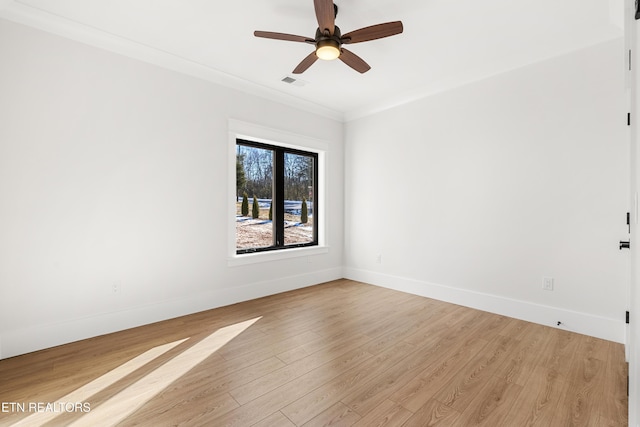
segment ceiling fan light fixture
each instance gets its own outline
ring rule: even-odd
[[[336,59],[340,56],[340,52],[339,43],[332,39],[324,39],[326,40],[321,40],[317,43],[316,54],[317,57],[323,60],[332,60]]]

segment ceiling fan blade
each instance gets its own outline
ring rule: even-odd
[[[359,29],[342,35],[341,39],[342,43],[347,44],[357,43],[392,36],[403,32],[403,25],[401,21],[395,21],[393,22],[383,23]]]
[[[307,37],[276,32],[260,31],[254,31],[254,36],[259,37],[279,40],[299,42],[303,42],[308,43],[315,44],[315,40]]]
[[[335,12],[334,5],[332,0],[314,0],[315,11],[320,31],[323,35],[326,29],[330,35],[334,35],[335,23]]]
[[[342,48],[339,58],[341,60],[346,64],[355,70],[361,73],[367,72],[371,67],[363,60],[360,57],[346,49]]]
[[[314,50],[313,52],[303,59],[293,71],[292,73],[295,74],[300,74],[307,70],[310,66],[314,64],[318,58]]]

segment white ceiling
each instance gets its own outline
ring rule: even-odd
[[[183,72],[343,120],[347,120],[505,71],[622,36],[623,0],[336,0],[339,10],[336,23],[344,33],[363,27],[384,22],[402,20],[405,32],[393,37],[350,45],[349,49],[369,63],[373,69],[362,75],[338,61],[318,61],[302,75],[294,76],[290,72],[314,47],[308,44],[256,38],[252,35],[254,30],[272,31],[314,37],[316,26],[313,0],[111,0],[0,0],[0,17],[25,24]],[[280,80],[286,76],[293,76],[306,82],[305,86],[289,85]]]

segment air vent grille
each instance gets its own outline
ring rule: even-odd
[[[284,76],[281,80],[282,82],[296,86],[301,87],[307,85],[308,83],[307,81],[289,76]]]

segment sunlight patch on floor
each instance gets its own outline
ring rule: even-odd
[[[133,372],[180,344],[189,338],[187,338],[152,348],[79,388],[59,399],[57,402],[85,402],[90,397],[112,385]],[[13,426],[29,426],[40,425],[60,415],[60,412],[37,412],[13,424]]]
[[[249,320],[224,327],[217,330],[205,338],[168,361],[137,381],[97,406],[91,405],[91,409],[70,425],[81,426],[115,425],[137,410],[172,383],[247,329],[262,317],[258,317]],[[57,402],[91,402],[91,397],[104,390],[189,339],[186,338],[155,347],[143,353],[57,400]],[[61,412],[37,412],[11,425],[14,426],[27,426],[42,425],[61,415]]]
[[[105,421],[111,424],[116,424],[137,410],[172,383],[244,331],[262,317],[258,317],[253,319],[227,326],[216,331],[204,339],[112,397],[102,404],[84,415],[71,425],[76,426],[89,426],[104,425]]]

